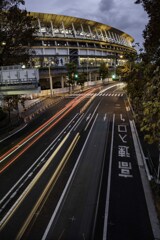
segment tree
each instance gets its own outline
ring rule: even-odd
[[[145,52],[141,54],[142,59],[144,67],[143,71],[143,75],[145,80],[144,85],[144,89],[142,93],[142,113],[143,111],[142,118],[140,123],[141,127],[141,130],[144,131],[145,136],[144,137],[146,141],[150,144],[158,142],[159,146],[159,161],[157,175],[157,180],[159,183],[160,177],[160,67],[159,69],[160,63],[160,30],[159,26],[160,14],[160,0],[136,0],[136,4],[141,4],[148,15],[149,21],[144,31],[143,30],[144,44]]]
[[[145,71],[147,71],[147,75],[148,77],[147,82],[144,86],[143,101],[143,119],[141,123],[141,128],[145,133],[145,139],[150,143],[159,142],[160,140],[160,68],[158,67],[153,71],[152,66]],[[151,79],[150,73],[154,74],[153,75]]]
[[[80,72],[77,83],[81,86],[81,90],[82,88],[83,90],[84,84],[87,80],[87,74],[83,72],[81,74]]]
[[[18,103],[19,97],[16,95],[12,95],[14,96],[6,96],[4,97],[5,105],[5,109],[8,111],[9,123],[11,123],[11,112],[13,109],[16,110],[18,109]]]
[[[70,89],[70,86],[74,84],[75,80],[75,74],[77,74],[77,65],[75,63],[71,62],[72,63],[67,63],[66,66],[67,71],[68,75],[68,79],[69,87]]]
[[[36,28],[34,24],[35,20],[26,10],[19,8],[24,5],[25,2],[22,0],[1,0],[0,3],[0,19],[1,23],[0,34],[0,65],[2,66],[7,65],[22,64],[28,64],[30,57],[34,52],[31,49],[31,47],[35,38],[34,33],[36,32]]]
[[[145,52],[142,56],[143,56],[143,59],[146,63],[153,62],[157,65],[160,65],[160,29],[159,25],[160,17],[160,1],[158,0],[138,0],[134,3],[141,4],[143,4],[142,5],[144,9],[147,13],[148,15],[149,21],[144,31],[143,32],[143,36],[145,40],[144,44]]]
[[[104,62],[100,64],[99,73],[102,78],[103,79],[105,79],[108,75],[108,71],[109,73],[108,69],[108,65],[107,67],[106,62],[105,64]]]

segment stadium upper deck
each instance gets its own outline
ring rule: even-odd
[[[75,62],[79,66],[86,64],[91,67],[99,66],[102,61],[105,62],[109,66],[113,66],[115,61],[119,65],[123,65],[124,61],[123,55],[127,52],[132,52],[136,50],[132,47],[132,43],[134,40],[130,35],[117,29],[105,24],[90,20],[68,16],[59,15],[55,14],[51,14],[31,12],[30,14],[37,19],[38,30],[36,34],[36,39],[33,47],[36,53],[36,57],[34,57],[35,65],[40,66],[46,66],[50,63],[54,66],[58,66],[62,67],[69,62]]]

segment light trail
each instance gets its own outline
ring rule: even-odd
[[[29,137],[33,137],[33,135],[35,136],[38,132],[39,134],[38,130],[44,130],[42,133],[41,133],[33,140],[22,150],[12,159],[0,170],[0,173],[4,172],[10,165],[14,162],[25,152],[37,141],[52,128],[63,118],[73,109],[82,101],[86,98],[87,94],[90,93],[94,92],[96,89],[97,88],[93,88],[83,95],[78,96],[77,98],[73,100],[51,118],[37,129],[19,143],[4,154],[1,156],[0,161],[1,162],[9,156],[25,143],[29,141],[31,138],[29,140]],[[50,124],[53,119],[60,115],[61,112],[63,114],[53,123],[45,130],[43,129],[48,125],[48,121],[49,123]]]

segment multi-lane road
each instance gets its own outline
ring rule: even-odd
[[[122,84],[115,84],[110,86],[93,88],[82,94],[65,98],[20,131],[0,142],[0,159],[1,163],[0,170],[0,203],[1,231],[0,236],[2,240],[19,239],[34,239],[76,240],[80,239],[135,240],[147,240],[158,239],[158,227],[154,230],[153,220],[144,187],[144,181],[142,177],[144,166],[137,151],[135,128],[130,109]]]

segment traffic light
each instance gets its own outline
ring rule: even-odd
[[[78,73],[75,73],[74,76],[75,80],[79,79],[78,78]]]
[[[112,79],[116,79],[116,74],[112,74]]]

